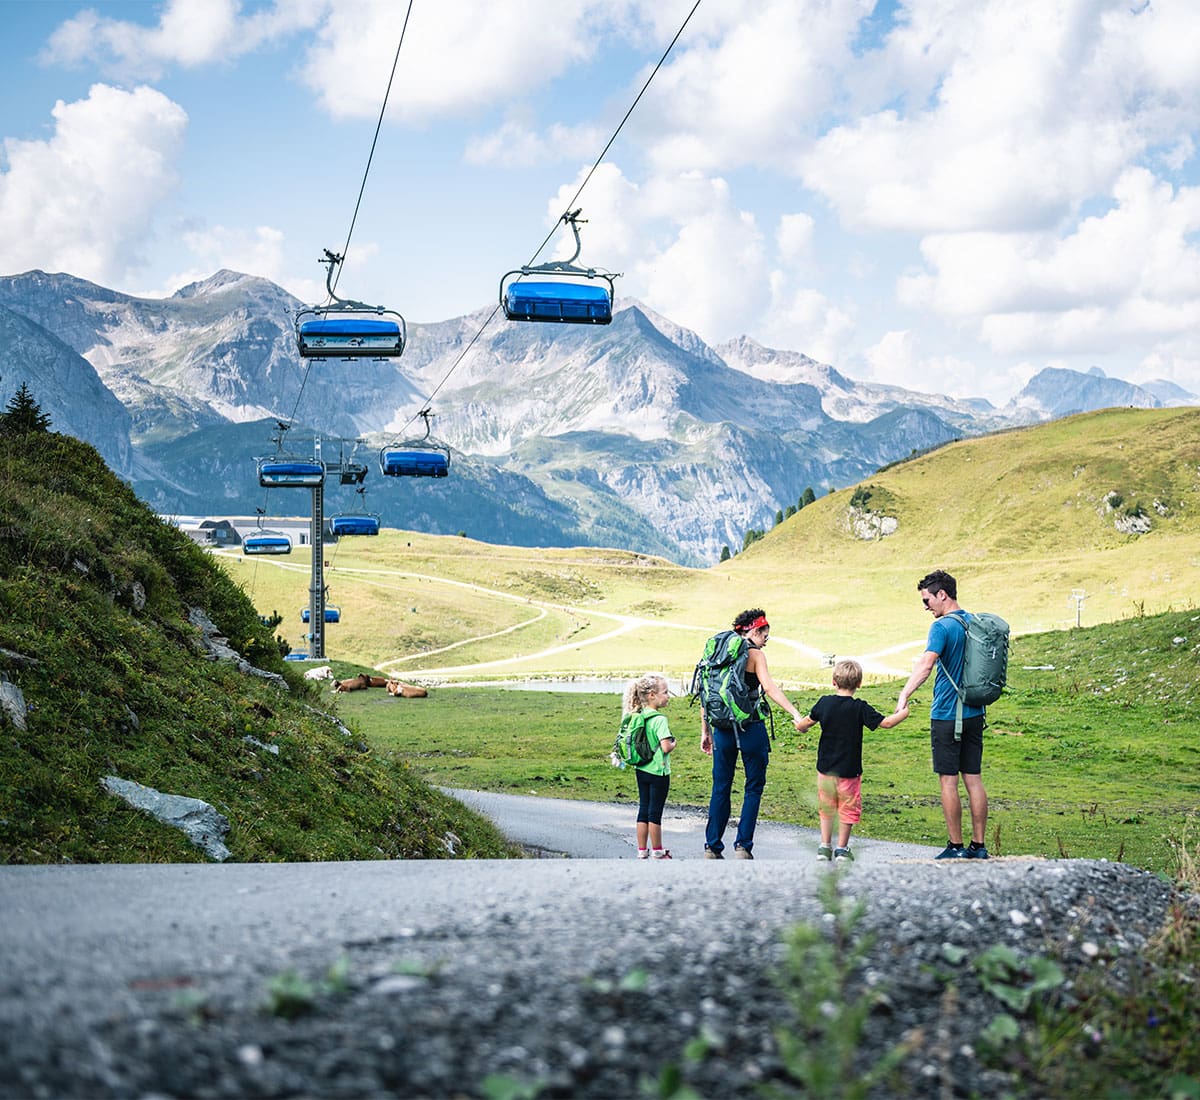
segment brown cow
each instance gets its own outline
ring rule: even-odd
[[[427,688],[411,685],[398,680],[387,680],[386,689],[389,695],[399,698],[424,698],[428,696]]]
[[[372,687],[385,687],[388,682],[387,678],[362,674],[356,677],[340,681],[334,681],[333,692],[345,692],[365,689]]]

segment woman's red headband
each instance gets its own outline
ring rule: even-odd
[[[738,629],[744,634],[760,628],[769,628],[770,625],[765,616],[761,615],[747,625]]]

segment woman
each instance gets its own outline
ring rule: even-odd
[[[745,774],[744,793],[734,848],[735,858],[753,859],[754,834],[766,776],[770,746],[763,707],[753,707],[751,719],[741,724],[710,724],[707,714],[702,711],[701,751],[712,756],[712,786],[705,842],[705,859],[724,859],[723,834],[730,818],[732,785],[739,751]],[[748,694],[767,697],[791,715],[794,726],[799,727],[801,715],[771,678],[763,648],[769,639],[770,627],[762,608],[744,610],[733,621],[733,631],[745,639],[748,647],[743,676]]]

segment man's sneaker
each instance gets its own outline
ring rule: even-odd
[[[833,857],[833,849],[831,845],[821,844],[817,850],[817,857],[818,861],[831,861]]]
[[[666,849],[657,849],[653,851],[653,859],[657,860],[666,859],[673,859],[670,850]]]
[[[639,848],[637,852],[637,858],[643,860],[649,858],[649,849]]]
[[[836,862],[846,862],[851,861],[855,858],[848,847],[839,847],[834,849],[833,857]]]
[[[706,847],[704,850],[704,859],[722,860],[724,857],[721,851]]]
[[[973,841],[963,852],[964,857],[970,859],[989,859],[989,852],[984,844]]]
[[[753,860],[754,858],[752,852],[744,848],[739,847],[735,847],[734,853],[735,858],[742,859]]]
[[[955,845],[948,843],[945,849],[934,858],[939,860],[946,859],[958,859],[967,858],[966,851],[962,845]]]

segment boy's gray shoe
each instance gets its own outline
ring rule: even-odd
[[[963,850],[963,854],[964,858],[985,860],[990,858],[986,845],[973,842]]]
[[[821,844],[817,850],[817,857],[818,861],[823,861],[827,862],[832,860],[833,856],[833,849],[831,845]]]
[[[839,847],[834,849],[833,856],[835,862],[846,862],[853,861],[854,857],[852,853],[848,847]]]

